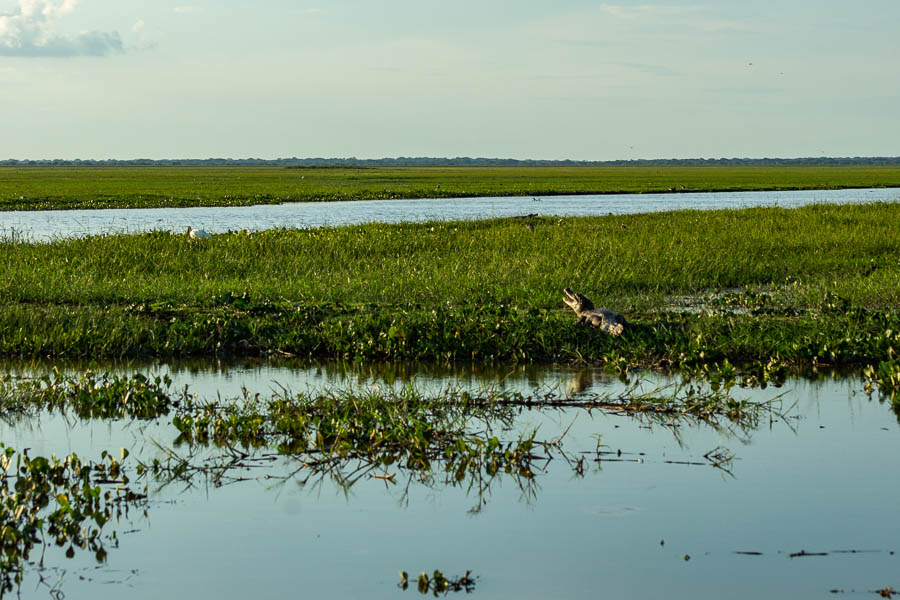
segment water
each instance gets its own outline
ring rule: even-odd
[[[241,207],[215,207],[164,209],[128,209],[0,212],[0,235],[12,231],[34,240],[91,235],[144,232],[154,230],[184,231],[187,226],[212,232],[347,225],[370,222],[420,222],[434,220],[470,220],[531,214],[566,216],[580,216],[653,212],[687,209],[715,209],[766,206],[794,207],[816,203],[857,203],[900,200],[898,189],[865,189],[743,192],[594,195],[531,197],[500,197],[297,203]]]
[[[492,487],[480,512],[470,511],[479,500],[463,488],[364,480],[346,492],[328,481],[314,487],[260,478],[222,487],[170,487],[153,491],[146,518],[137,514],[119,525],[121,547],[111,550],[107,564],[97,569],[88,556],[47,561],[66,570],[61,589],[70,597],[117,598],[185,597],[262,598],[295,595],[348,598],[416,597],[415,583],[405,592],[396,587],[398,570],[461,575],[470,569],[478,578],[474,595],[487,598],[587,597],[640,598],[761,598],[831,597],[830,589],[861,597],[886,586],[900,587],[900,524],[898,455],[900,426],[889,406],[867,399],[857,378],[813,380],[793,379],[780,389],[737,390],[735,396],[765,401],[783,393],[781,407],[789,416],[734,435],[705,426],[670,427],[594,410],[522,411],[514,429],[539,428],[539,437],[550,439],[570,427],[562,446],[570,457],[584,456],[588,465],[582,478],[563,459],[552,460],[527,490],[508,477]],[[294,390],[402,386],[411,380],[421,388],[463,387],[618,394],[626,385],[597,370],[533,366],[486,369],[417,368],[413,365],[362,366],[249,363],[204,365],[137,365],[141,371],[168,372],[202,396],[233,395],[243,386],[260,393],[283,385]],[[77,451],[84,457],[124,445],[146,459],[160,452],[150,439],[167,446],[175,436],[166,419],[151,423],[68,422],[47,414],[38,421],[0,426],[5,443],[43,453]],[[730,475],[711,466],[675,464],[681,462],[705,463],[704,454],[722,445],[735,453]],[[623,451],[620,461],[594,461],[598,434],[605,449]],[[673,385],[674,381],[650,374],[642,378],[645,388]],[[789,557],[802,550],[828,555]],[[30,598],[37,583],[32,576],[25,594]]]

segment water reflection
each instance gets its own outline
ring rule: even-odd
[[[781,389],[732,389],[735,399],[765,402],[780,393],[789,416],[759,419],[748,435],[731,436],[701,422],[645,419],[588,406],[501,406],[505,418],[460,422],[465,439],[516,443],[522,434],[537,430],[528,477],[501,469],[485,488],[469,467],[460,482],[442,457],[432,456],[430,477],[399,459],[357,472],[365,457],[351,456],[336,480],[321,454],[278,453],[277,443],[255,446],[179,443],[172,416],[136,428],[127,421],[61,421],[58,415],[45,415],[31,428],[0,425],[3,441],[49,456],[50,452],[97,456],[100,449],[132,448],[132,460],[167,465],[171,450],[190,465],[209,460],[233,461],[219,488],[213,480],[194,479],[191,488],[177,478],[168,486],[151,485],[147,522],[121,521],[120,544],[109,555],[103,576],[79,556],[48,563],[68,571],[62,587],[70,597],[114,598],[201,595],[214,583],[223,598],[242,598],[263,588],[280,595],[295,591],[299,579],[309,595],[396,597],[396,571],[463,573],[469,570],[481,576],[475,593],[504,598],[593,595],[598,577],[612,597],[652,597],[663,584],[669,598],[722,597],[743,598],[822,595],[831,589],[875,590],[890,584],[896,571],[900,516],[894,499],[900,490],[894,457],[900,449],[900,429],[887,406],[866,398],[861,380],[820,375],[818,380],[789,378]],[[303,393],[355,388],[361,395],[376,388],[403,391],[412,380],[424,390],[484,389],[546,397],[547,390],[580,402],[626,392],[631,385],[595,370],[564,367],[498,367],[242,362],[93,365],[96,371],[169,373],[178,388],[187,384],[198,400],[241,399],[228,405],[272,415],[265,401],[284,386]],[[640,385],[646,391],[678,385],[680,379],[647,374]],[[730,451],[732,477],[710,462],[724,457]],[[135,568],[126,585],[99,586],[99,579],[122,580]],[[22,376],[35,366],[7,365]],[[272,419],[263,419],[264,432],[276,432]],[[392,414],[373,409],[373,423]],[[71,363],[60,368],[76,372],[83,366]],[[252,396],[245,405],[242,385]]]
[[[450,363],[321,361],[298,359],[173,359],[165,362],[136,360],[114,361],[54,360],[0,361],[0,371],[19,377],[56,372],[80,374],[86,371],[124,375],[137,372],[152,376],[170,375],[177,389],[189,384],[192,391],[202,395],[232,397],[239,396],[244,388],[262,392],[276,391],[283,388],[296,391],[313,391],[379,386],[395,389],[412,386],[425,392],[450,388],[493,389],[526,393],[537,390],[580,392],[617,385],[617,378],[600,369],[557,365],[518,364],[504,365]]]

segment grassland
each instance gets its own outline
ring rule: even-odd
[[[256,355],[484,361],[588,361],[618,365],[694,366],[751,363],[862,365],[894,360],[900,344],[900,203],[708,212],[697,211],[585,218],[500,219],[492,221],[361,226],[217,235],[202,241],[167,233],[95,237],[38,244],[8,239],[0,242],[0,355],[14,357],[139,357]],[[560,300],[565,285],[587,294],[598,304],[615,308],[645,327],[616,339],[578,325]]]
[[[645,193],[672,191],[715,191],[900,187],[900,167],[873,167],[851,166],[827,167],[452,167],[359,168],[185,167],[104,168],[0,167],[0,210],[32,210],[256,205],[284,202],[476,196],[516,196],[564,194]]]

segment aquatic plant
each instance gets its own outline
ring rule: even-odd
[[[417,589],[420,594],[425,595],[430,591],[436,597],[440,594],[445,594],[451,591],[455,592],[464,591],[469,594],[474,591],[475,583],[475,577],[473,577],[471,571],[467,571],[465,575],[458,577],[448,578],[439,570],[434,570],[430,578],[426,572],[421,572],[417,578]],[[405,571],[400,571],[401,580],[397,583],[398,587],[404,590],[408,589],[409,585],[409,574]]]
[[[21,584],[26,565],[31,560],[36,546],[41,547],[41,557],[38,561],[38,568],[42,567],[45,550],[51,546],[66,547],[65,556],[70,559],[80,550],[92,553],[98,562],[105,562],[107,554],[105,542],[117,543],[116,531],[104,532],[106,524],[128,515],[129,510],[146,506],[146,494],[132,490],[124,465],[129,453],[123,448],[119,459],[104,451],[98,462],[84,462],[75,453],[62,458],[37,456],[30,457],[27,450],[18,452],[0,442],[0,595]]]
[[[896,405],[900,404],[900,360],[894,359],[887,361],[881,361],[877,367],[869,366],[864,371],[864,375],[866,379],[866,391],[871,394],[876,388],[881,397],[889,399]]]
[[[171,380],[168,375],[149,377],[139,373],[122,377],[105,373],[98,375],[90,371],[78,376],[67,375],[56,370],[38,377],[21,379],[15,379],[8,375],[0,379],[0,417],[35,413],[39,411],[56,411],[66,414],[72,414],[83,419],[112,419],[116,418],[153,419],[167,414],[175,401],[170,390]]]
[[[883,399],[890,399],[900,421],[900,357],[894,347],[900,347],[900,331],[888,329],[880,337],[882,345],[886,347],[885,351],[886,359],[878,362],[877,366],[869,365],[864,369],[863,374],[866,380],[865,389],[866,393],[870,395],[877,389],[879,396]]]
[[[528,500],[537,494],[536,477],[544,472],[554,458],[561,458],[577,476],[583,476],[589,456],[569,457],[560,445],[567,431],[551,439],[539,439],[534,429],[504,440],[501,432],[513,429],[515,416],[523,410],[585,409],[629,415],[648,424],[669,428],[677,438],[679,425],[703,423],[729,436],[743,437],[758,425],[763,415],[780,417],[777,398],[767,402],[739,401],[720,391],[704,391],[694,385],[639,394],[631,389],[617,396],[582,394],[575,399],[548,393],[528,397],[517,393],[486,392],[482,395],[450,390],[429,397],[411,388],[395,391],[370,390],[291,395],[284,391],[264,399],[245,390],[241,399],[202,401],[190,397],[177,407],[171,423],[180,432],[172,448],[159,445],[162,456],[140,463],[138,473],[166,486],[177,482],[191,488],[197,482],[219,486],[256,478],[265,472],[265,479],[317,485],[328,479],[346,490],[366,479],[382,479],[388,486],[405,482],[404,498],[411,484],[462,486],[478,499],[472,510],[479,511],[487,502],[493,484],[503,478],[512,479]],[[704,462],[692,462],[729,472],[732,454],[719,447],[704,455]],[[621,460],[621,451],[612,452],[598,445],[593,461]]]
[[[200,465],[170,452],[166,460],[141,464],[139,471],[163,480],[177,480],[192,472],[211,475],[214,484],[220,485],[260,456],[248,454],[255,449],[267,448],[298,461],[301,467],[290,475],[303,483],[325,475],[347,489],[365,477],[378,476],[390,466],[401,470],[417,481],[430,484],[437,480],[454,486],[468,481],[482,497],[495,477],[503,473],[525,481],[534,478],[534,462],[547,458],[534,452],[548,445],[535,440],[535,431],[509,441],[501,441],[492,430],[509,426],[516,411],[489,398],[475,398],[466,393],[450,393],[437,397],[426,397],[410,388],[399,392],[355,391],[317,395],[281,393],[265,400],[248,393],[238,402],[186,402],[171,420],[180,433],[174,448],[212,445],[225,451]]]

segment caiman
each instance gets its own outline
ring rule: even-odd
[[[620,336],[629,324],[623,315],[606,308],[596,308],[590,300],[582,294],[573,292],[570,288],[565,288],[563,300],[575,313],[578,318],[577,324],[585,324],[595,327],[608,334],[614,336]]]

